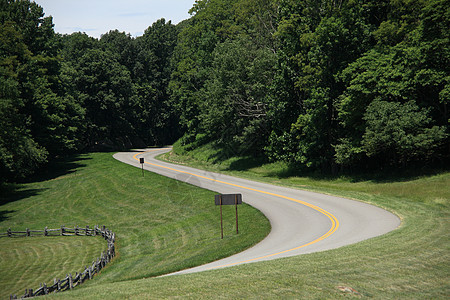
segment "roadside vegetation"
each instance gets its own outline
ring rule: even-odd
[[[287,166],[252,162],[247,158],[234,158],[214,164],[198,160],[198,155],[214,157],[218,153],[207,147],[197,153],[167,154],[164,159],[273,183],[328,193],[365,201],[385,208],[399,215],[403,221],[400,228],[386,235],[334,250],[266,262],[262,262],[196,274],[159,278],[153,276],[200,263],[199,256],[211,256],[207,251],[226,253],[219,241],[217,226],[217,211],[203,212],[199,217],[190,204],[204,202],[210,205],[213,193],[147,173],[143,178],[140,170],[114,161],[109,154],[94,154],[78,156],[55,164],[52,172],[43,172],[39,178],[23,184],[7,197],[3,197],[1,230],[8,228],[55,226],[62,224],[106,224],[118,233],[118,257],[94,280],[72,291],[50,296],[63,299],[95,299],[114,298],[151,299],[177,297],[192,298],[272,298],[276,297],[313,298],[335,298],[341,296],[365,296],[387,299],[425,298],[444,299],[450,293],[449,276],[449,225],[450,173],[443,171],[432,175],[399,177],[384,180],[345,177],[325,178],[295,176]],[[269,229],[267,222],[257,211],[251,211],[245,222],[252,234],[262,228]],[[224,241],[237,251],[245,234],[237,236],[233,234],[233,223],[229,227]],[[10,249],[19,239],[2,239],[2,248]],[[190,245],[184,243],[199,237],[198,230],[207,230],[206,236]],[[3,268],[0,276],[2,283],[10,279]],[[234,162],[247,161],[240,170],[235,170]],[[26,271],[22,278],[35,277],[31,269]],[[184,218],[174,221],[174,211]],[[54,275],[49,271],[46,276],[51,280]],[[49,242],[38,238],[38,244]],[[178,204],[178,199],[183,202],[183,210]],[[205,222],[198,226],[198,218]],[[38,211],[51,211],[45,215]],[[43,280],[39,275],[37,285]],[[164,224],[158,224],[158,220],[164,220]],[[193,225],[187,220],[196,220]],[[201,248],[206,254],[198,253]],[[261,238],[268,232],[261,232]],[[194,216],[186,217],[193,212]]]
[[[449,173],[448,166],[413,168],[408,169],[388,168],[384,170],[375,170],[371,172],[354,172],[335,176],[318,172],[303,172],[297,169],[291,164],[284,162],[267,163],[251,156],[237,157],[224,157],[221,149],[216,147],[211,143],[190,151],[186,151],[179,141],[173,145],[173,150],[159,158],[170,162],[186,164],[194,167],[262,181],[305,189],[331,192],[342,191],[357,192],[394,197],[402,197],[421,202],[443,204],[447,205],[450,198]]]
[[[84,271],[85,266],[91,265],[93,261],[100,257],[101,252],[107,249],[105,240],[101,238],[87,237],[53,237],[42,237],[12,238],[4,237],[0,238],[0,262],[1,266],[0,275],[0,298],[4,299],[8,299],[10,295],[15,295],[20,296],[24,295],[26,289],[31,289],[35,290],[40,287],[40,284],[45,283],[49,286],[53,284],[53,279],[64,279],[70,272],[74,277],[76,272]],[[33,219],[29,221],[33,224]]]
[[[333,299],[341,297],[372,297],[378,299],[446,299],[450,291],[449,244],[450,172],[438,170],[431,175],[384,175],[388,179],[344,177],[330,178],[294,175],[287,166],[279,165],[250,163],[249,158],[231,158],[226,161],[204,162],[206,156],[213,158],[218,152],[206,147],[196,153],[166,154],[162,159],[245,177],[303,189],[318,191],[364,201],[388,209],[402,218],[401,226],[388,234],[334,250],[265,262],[254,263],[218,270],[180,276],[143,279],[89,287],[65,294],[55,295],[57,299],[74,299],[78,298],[101,299],[105,297],[135,299],[186,298],[190,299],[233,298],[284,298]],[[231,165],[242,159],[248,162],[247,167],[237,170]]]
[[[363,1],[309,0],[197,0],[193,5],[190,18],[176,25],[162,18],[148,27],[140,38],[114,29],[96,39],[82,33],[63,35],[54,32],[52,17],[45,16],[44,8],[29,0],[0,0],[0,65],[0,230],[81,225],[107,225],[118,234],[118,256],[95,280],[70,293],[53,296],[64,298],[220,298],[335,298],[343,293],[381,298],[447,298],[450,293],[449,249],[449,136],[450,12],[448,0],[367,0]],[[173,152],[163,159],[229,174],[366,201],[387,209],[402,217],[402,227],[386,235],[332,251],[172,278],[152,277],[226,256],[256,243],[270,231],[268,221],[251,207],[243,206],[242,220],[249,231],[236,236],[228,234],[223,242],[217,239],[217,213],[211,205],[211,192],[149,174],[144,177],[134,168],[117,163],[107,153],[79,154],[161,144],[175,143]],[[87,253],[97,253],[98,245],[85,244],[83,239],[69,239],[63,243],[83,243]],[[12,278],[2,267],[0,274],[2,284]],[[6,252],[19,240],[1,241]],[[27,270],[24,278],[33,275]]]
[[[53,17],[45,15],[45,9],[32,1],[0,0],[0,42],[6,46],[0,48],[0,183],[25,178],[57,156],[70,152],[108,151],[153,145],[173,144],[177,140],[190,151],[212,142],[228,156],[249,156],[268,161],[293,164],[305,171],[337,172],[381,169],[387,166],[406,167],[449,163],[449,38],[450,18],[448,0],[366,0],[362,1],[312,0],[199,0],[193,4],[190,18],[177,24],[161,19],[150,25],[139,38],[113,29],[96,39],[80,32],[64,35],[53,32]]]
[[[52,228],[67,226],[105,225],[117,234],[117,256],[93,281],[85,282],[85,286],[153,277],[206,263],[242,251],[264,238],[270,230],[270,224],[260,212],[245,204],[239,210],[241,231],[237,236],[234,231],[234,210],[224,207],[224,239],[220,240],[220,216],[218,208],[214,204],[215,193],[146,172],[144,177],[139,169],[114,160],[111,153],[95,153],[76,156],[52,162],[51,167],[40,172],[38,176],[9,190],[7,184],[1,187],[0,230],[5,232],[9,228],[16,230]],[[52,283],[55,277],[63,278],[68,273],[79,271],[96,259],[106,246],[104,239],[92,237],[10,238],[0,238],[2,267],[0,271],[0,297],[5,298],[12,294],[22,295],[27,287],[35,289],[43,282]]]

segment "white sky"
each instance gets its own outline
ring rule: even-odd
[[[138,36],[143,35],[144,31],[156,21],[164,17],[167,23],[170,19],[174,25],[190,17],[188,12],[195,2],[195,0],[33,0],[44,9],[45,16],[52,16],[55,31],[62,34],[70,34],[74,32],[84,32],[90,36],[98,38],[103,34],[115,29],[129,33],[133,36]]]

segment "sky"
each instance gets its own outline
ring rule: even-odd
[[[90,36],[98,38],[103,34],[116,29],[122,32],[128,33],[135,37],[143,35],[144,31],[156,21],[164,17],[167,23],[170,19],[174,25],[190,17],[188,12],[196,0],[33,0],[44,9],[45,16],[52,16],[53,20],[55,32],[63,34],[70,34],[74,32],[84,32]]]

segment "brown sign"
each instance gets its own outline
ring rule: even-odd
[[[237,206],[238,204],[242,204],[242,195],[240,194],[218,194],[220,195],[215,195],[215,205],[219,205],[220,207],[220,211],[221,231],[221,239],[223,239],[223,224],[222,209],[222,205],[235,205],[236,215],[236,234],[240,233],[239,232],[238,225],[238,210]]]
[[[215,195],[215,205],[235,205],[242,204],[242,195],[240,194],[222,194],[220,195]]]

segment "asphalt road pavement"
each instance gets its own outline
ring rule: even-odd
[[[400,219],[392,213],[378,207],[361,202],[338,197],[262,183],[192,168],[181,165],[176,165],[156,160],[155,156],[171,150],[169,147],[159,149],[145,149],[134,152],[123,152],[115,154],[114,158],[125,163],[141,168],[139,158],[144,158],[144,169],[165,176],[172,178],[223,194],[230,194],[239,193],[243,195],[243,201],[261,211],[270,221],[272,229],[269,235],[259,243],[253,247],[235,255],[204,265],[170,274],[169,275],[192,273],[211,269],[227,267],[236,265],[304,254],[332,249],[351,244],[374,237],[382,235],[395,229],[400,225]]]

